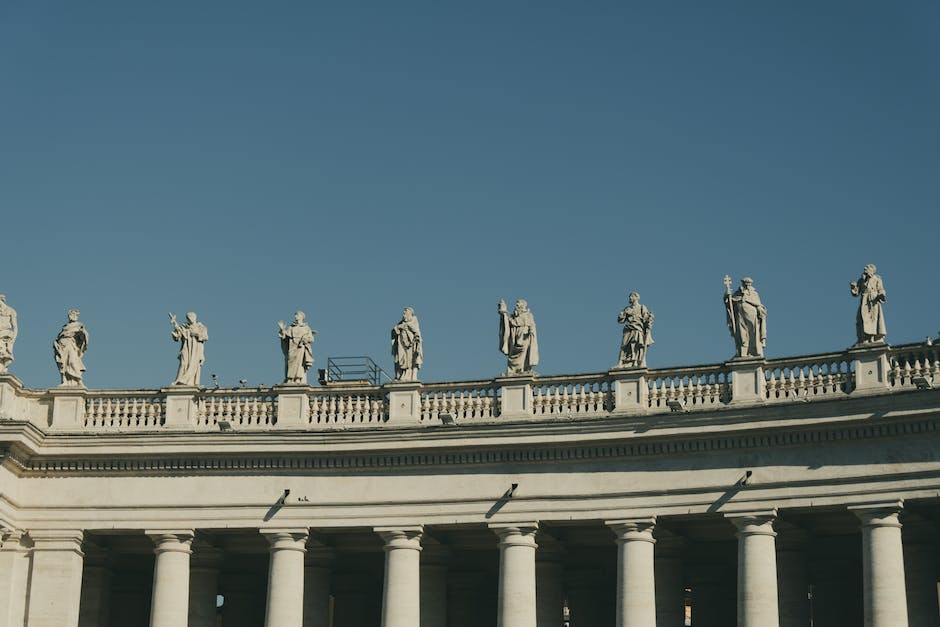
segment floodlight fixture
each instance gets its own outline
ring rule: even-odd
[[[443,413],[438,415],[438,416],[441,421],[442,425],[447,426],[456,426],[456,422],[455,417],[451,414]]]
[[[666,403],[668,408],[673,412],[681,412],[685,411],[685,407],[683,403],[677,400],[667,400]]]
[[[219,420],[217,424],[221,432],[227,432],[231,431],[233,427],[231,422],[227,420]]]
[[[925,390],[932,389],[932,384],[930,380],[923,376],[914,376],[911,380],[918,390]]]

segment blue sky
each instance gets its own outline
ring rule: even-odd
[[[414,305],[425,336],[425,381],[489,377],[506,367],[496,345],[498,299],[527,298],[538,322],[543,374],[605,370],[616,361],[620,333],[615,316],[633,289],[657,315],[650,366],[719,362],[734,352],[722,310],[723,275],[752,276],[769,311],[768,356],[839,350],[854,342],[855,303],[847,289],[866,263],[876,263],[885,282],[889,342],[914,342],[940,330],[937,260],[940,193],[940,4],[926,0],[905,2],[488,2],[52,2],[11,0],[0,5],[0,288],[21,317],[13,372],[33,388],[58,383],[50,345],[71,306],[80,308],[91,335],[86,384],[92,388],[157,387],[171,382],[177,365],[166,312],[196,311],[209,328],[206,368],[224,383],[275,383],[283,375],[275,323],[300,307],[319,333],[314,349],[318,367],[330,356],[371,354],[390,371],[388,332],[405,305]]]

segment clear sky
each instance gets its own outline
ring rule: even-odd
[[[538,324],[543,374],[606,370],[616,359],[621,334],[615,316],[635,289],[656,315],[650,367],[720,362],[734,353],[722,307],[723,275],[751,276],[769,310],[767,354],[778,356],[843,349],[854,342],[855,307],[847,283],[873,262],[886,282],[888,341],[920,341],[940,330],[937,241],[940,230],[940,4],[932,0],[898,1],[684,2],[427,0],[318,2],[9,0],[0,4],[0,288],[20,316],[13,371],[31,388],[58,384],[50,343],[73,306],[92,334],[85,383],[92,388],[159,387],[173,380],[177,358],[166,313],[195,310],[210,329],[204,380],[215,371],[224,385],[279,382],[283,366],[274,324],[300,307],[319,333],[314,349],[318,367],[330,356],[369,354],[390,370],[388,333],[406,304],[414,306],[425,337],[424,381],[492,377],[506,368],[497,346],[497,300],[527,298]]]

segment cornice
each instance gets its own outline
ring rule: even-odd
[[[668,455],[693,455],[732,450],[740,451],[935,434],[940,428],[940,412],[936,408],[852,413],[823,420],[793,420],[775,407],[768,419],[739,421],[711,424],[700,415],[675,429],[652,424],[643,429],[636,419],[610,419],[552,424],[499,425],[486,430],[474,425],[461,434],[445,429],[405,437],[385,431],[364,442],[350,433],[340,446],[332,446],[328,434],[298,434],[270,433],[229,435],[187,434],[191,440],[209,436],[216,446],[175,447],[157,451],[143,446],[141,435],[126,437],[122,453],[105,448],[101,438],[94,438],[96,447],[68,446],[70,436],[46,437],[38,446],[22,441],[0,443],[2,461],[18,475],[42,476],[51,475],[231,474],[244,472],[346,474],[397,468],[529,464],[586,461],[600,459],[631,459]],[[276,439],[279,445],[261,450],[253,447],[268,438]],[[123,442],[119,436],[108,436],[115,446]],[[239,446],[227,449],[221,442]],[[730,411],[719,412],[733,419]]]

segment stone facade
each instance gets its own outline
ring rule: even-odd
[[[159,390],[29,389],[11,374],[0,375],[0,624],[18,627],[415,627],[597,627],[681,627],[690,614],[693,627],[809,627],[897,627],[940,626],[937,598],[937,522],[940,518],[940,396],[940,347],[925,345],[881,346],[789,359],[748,358],[693,368],[619,368],[603,373],[548,378],[528,372],[489,380],[447,383],[395,382],[384,386],[296,385],[234,390],[173,386]]]

